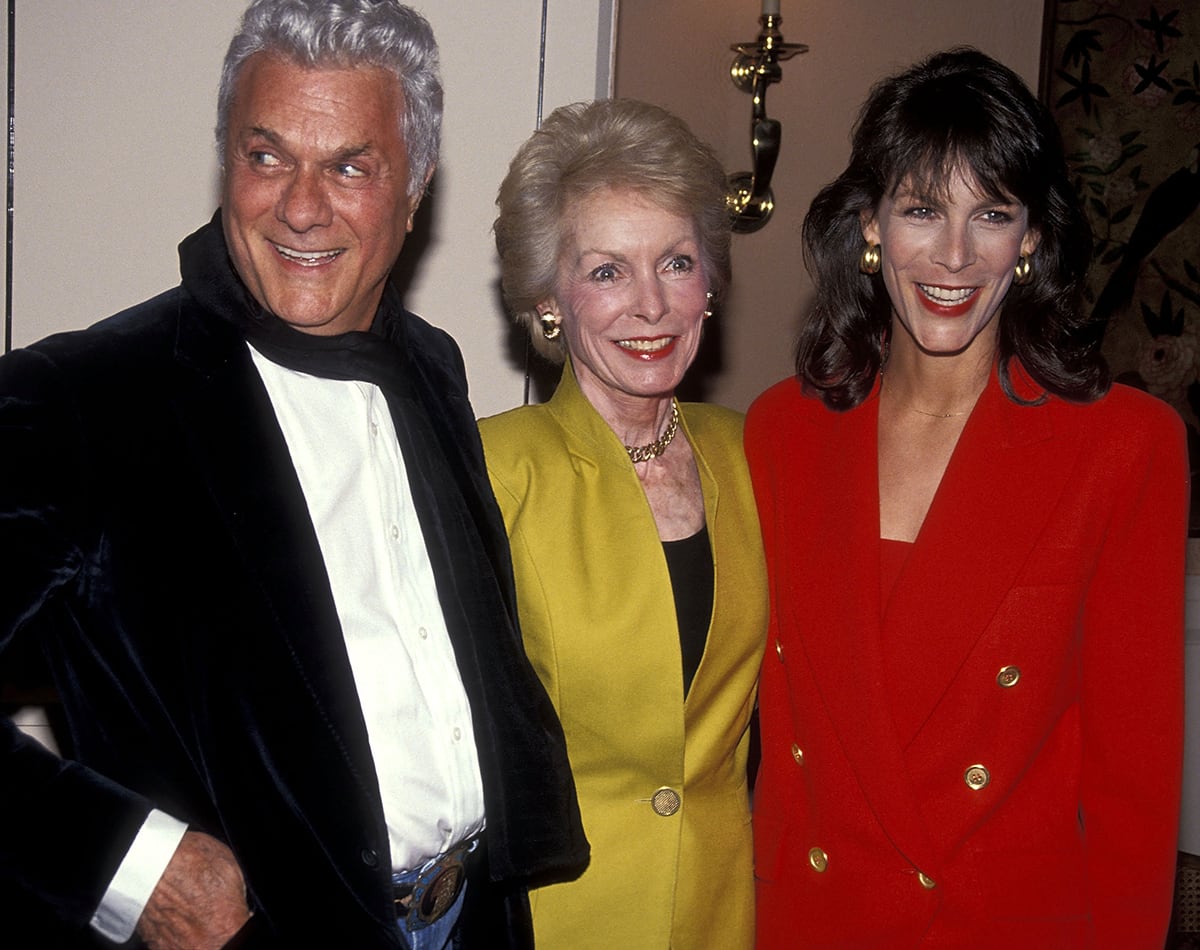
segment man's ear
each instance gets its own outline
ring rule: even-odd
[[[411,201],[406,224],[406,231],[410,233],[413,229],[415,215],[422,201],[435,170],[437,166],[432,166],[427,173],[417,196]]]

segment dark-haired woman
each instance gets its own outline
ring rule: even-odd
[[[1163,403],[1111,382],[1098,350],[1099,334],[1077,307],[1091,242],[1069,182],[1053,120],[1013,72],[975,50],[942,53],[875,87],[858,120],[849,167],[815,199],[805,223],[805,245],[818,296],[798,349],[798,376],[767,391],[750,411],[746,439],[765,541],[772,595],[772,632],[761,683],[763,758],[755,811],[759,947],[1162,947],[1170,913],[1181,769],[1183,564],[1187,478],[1183,425]]]

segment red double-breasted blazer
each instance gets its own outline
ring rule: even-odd
[[[1162,947],[1170,913],[1180,790],[1183,707],[1183,582],[1188,475],[1182,423],[1164,403],[1122,386],[1089,406],[1052,399],[1031,408],[1006,398],[994,375],[967,423],[886,609],[881,606],[876,394],[851,412],[832,412],[789,379],[764,393],[749,412],[746,443],[764,536],[771,591],[771,628],[760,689],[763,759],[754,806],[759,947]]]

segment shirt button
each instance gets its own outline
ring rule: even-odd
[[[1010,688],[1016,685],[1020,679],[1021,673],[1020,668],[1010,665],[1002,668],[997,675],[996,680],[999,686],[1003,688]]]
[[[462,736],[461,729],[456,726],[453,730],[453,737],[456,742],[460,740]]]
[[[429,635],[427,629],[421,626],[418,631],[419,637],[423,640],[427,640]]]
[[[977,764],[968,768],[964,774],[964,779],[967,785],[973,790],[977,791],[983,789],[990,781],[990,774],[987,768],[982,765]]]
[[[378,437],[378,425],[375,421],[370,421],[369,427],[370,433],[372,437]]]
[[[812,847],[809,852],[809,864],[819,873],[824,873],[827,868],[828,860],[827,854],[820,847]]]
[[[680,795],[673,789],[666,786],[656,791],[651,801],[653,810],[660,816],[667,817],[674,815],[679,809],[681,805]]]
[[[791,748],[791,752],[796,763],[802,767],[804,764],[804,754],[801,748],[797,744],[793,744]]]
[[[398,539],[400,535],[400,531],[397,525],[391,525],[390,533],[393,540]]]

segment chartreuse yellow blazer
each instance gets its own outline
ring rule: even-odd
[[[568,364],[552,400],[480,421],[488,468],[510,537],[525,647],[563,722],[592,861],[579,879],[534,890],[531,899],[538,950],[751,948],[754,940],[752,843],[746,773],[748,735],[767,623],[765,573],[758,522],[742,447],[742,414],[711,405],[681,405],[681,433],[691,444],[699,471],[714,558],[714,604],[704,656],[685,700],[679,639],[669,573],[649,504],[621,442],[583,396]]]

